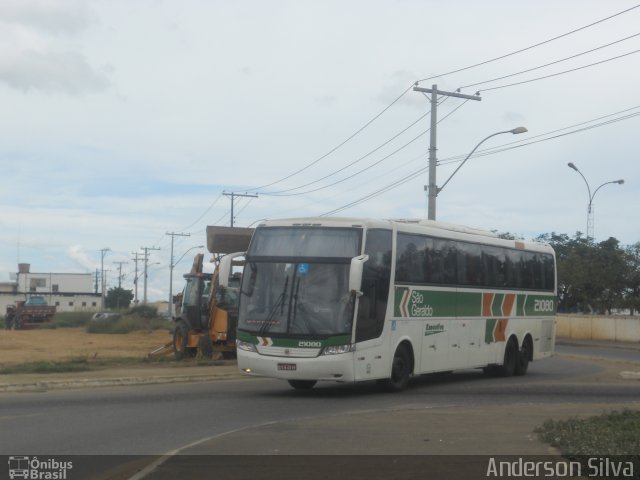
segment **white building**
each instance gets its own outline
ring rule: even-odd
[[[95,293],[95,288],[93,282],[93,275],[89,273],[40,273],[30,272],[30,264],[19,264],[18,272],[15,276],[15,281],[0,283],[0,315],[5,313],[7,305],[15,304],[16,301],[25,300],[31,295],[38,295],[44,297],[50,305],[55,305],[58,312],[81,311],[99,311],[101,303],[101,293]]]

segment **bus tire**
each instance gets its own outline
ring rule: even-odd
[[[508,341],[505,349],[503,365],[498,368],[499,376],[504,377],[509,377],[514,375],[516,371],[516,367],[518,362],[519,354],[517,343],[514,337],[511,337]]]
[[[381,382],[383,389],[389,392],[399,392],[405,389],[408,384],[411,371],[411,360],[409,352],[404,345],[399,346],[394,355],[391,372],[391,376]]]
[[[528,369],[529,363],[532,357],[532,349],[531,338],[528,336],[524,339],[522,347],[519,352],[518,355],[514,374],[517,376],[522,376],[526,374]]]
[[[189,350],[188,346],[189,334],[189,328],[187,324],[182,320],[178,320],[175,327],[173,334],[173,349],[176,360],[181,360],[189,356],[191,356]]]
[[[312,380],[288,380],[289,385],[295,389],[298,390],[309,390],[313,388],[317,382],[318,381]]]

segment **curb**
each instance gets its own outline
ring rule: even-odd
[[[228,373],[195,375],[135,377],[109,378],[97,379],[85,378],[61,380],[48,380],[23,383],[8,383],[0,384],[0,393],[27,392],[42,392],[52,390],[104,387],[117,386],[147,385],[173,383],[204,382],[218,380],[228,380],[244,378],[239,372],[237,373]]]

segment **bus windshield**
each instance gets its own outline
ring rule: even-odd
[[[245,268],[240,298],[240,322],[238,329],[264,336],[275,334],[297,336],[323,337],[351,333],[353,317],[353,301],[348,289],[349,263],[271,262],[250,261]]]
[[[348,288],[350,260],[361,252],[362,229],[349,227],[331,228],[316,226],[287,226],[283,227],[263,227],[256,229],[247,254],[247,264],[244,271],[240,296],[240,316],[239,329],[260,335],[267,335],[323,337],[351,333],[354,307]]]

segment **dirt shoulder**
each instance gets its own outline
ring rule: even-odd
[[[167,330],[159,330],[148,332],[143,331],[124,334],[91,334],[86,332],[84,328],[69,328],[30,330],[0,330],[0,366],[16,365],[22,363],[41,361],[59,361],[68,360],[80,357],[91,359],[129,358],[134,357],[145,358],[150,351],[154,348],[171,341],[168,324]]]

